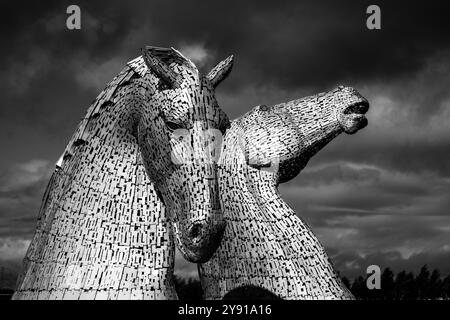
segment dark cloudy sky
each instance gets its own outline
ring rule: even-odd
[[[232,119],[243,114],[256,105],[277,103],[330,89],[339,84],[354,86],[370,101],[369,127],[353,136],[340,136],[317,155],[297,178],[281,187],[284,197],[312,227],[326,247],[336,266],[343,274],[352,277],[363,272],[371,264],[415,271],[423,264],[439,268],[445,274],[450,274],[450,90],[450,20],[443,1],[254,1],[131,1],[17,1],[2,1],[0,5],[1,19],[0,82],[2,95],[0,111],[0,263],[8,275],[14,273],[29,244],[43,191],[56,161],[87,107],[107,82],[130,60],[138,55],[143,45],[173,46],[192,58],[204,72],[218,61],[233,53],[236,59],[232,74],[218,89],[217,96],[222,107]],[[82,30],[70,31],[65,27],[66,9],[69,4],[78,4],[82,11]],[[382,30],[370,31],[365,27],[367,6],[374,3],[381,7]],[[193,266],[177,258],[177,273],[195,274]]]

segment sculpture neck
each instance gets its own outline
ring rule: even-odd
[[[131,92],[136,89],[132,82],[121,86],[117,76],[98,97],[77,128],[65,151],[64,156],[48,185],[38,219],[36,231],[24,261],[24,269],[18,283],[14,299],[175,299],[176,295],[173,284],[174,244],[166,211],[145,171],[133,129],[134,109],[125,109],[134,102]],[[127,67],[118,77],[122,79],[131,79],[133,71]]]

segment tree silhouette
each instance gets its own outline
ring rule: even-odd
[[[399,300],[403,300],[408,295],[407,291],[408,281],[409,281],[407,273],[404,270],[397,274],[395,281],[394,288],[394,299]]]
[[[385,268],[381,276],[381,286],[380,295],[380,299],[390,300],[394,299],[395,295],[395,287],[394,274],[390,268]]]
[[[395,276],[390,268],[385,268],[381,275],[381,290],[369,290],[366,283],[367,277],[360,276],[354,279],[350,289],[357,299],[368,300],[366,299],[403,300],[432,299],[450,299],[450,275],[442,279],[439,270],[435,269],[430,273],[427,265],[424,264],[416,278],[412,272],[401,271]]]
[[[356,298],[362,299],[366,299],[368,295],[368,291],[366,283],[366,279],[361,276],[360,276],[356,278],[353,283],[350,290]]]
[[[442,282],[441,290],[442,296],[442,298],[446,299],[450,299],[450,275],[448,275]]]
[[[417,297],[420,300],[429,298],[428,297],[428,293],[430,289],[429,287],[430,275],[427,265],[424,265],[421,269],[419,274],[416,279],[416,283]]]
[[[342,281],[346,287],[350,290],[351,289],[351,285],[350,280],[346,277],[344,277],[346,276],[342,277]]]
[[[405,296],[404,299],[407,300],[416,300],[417,298],[417,290],[415,278],[413,273],[411,272],[409,272],[406,276]]]
[[[174,276],[175,287],[179,300],[190,301],[199,301],[203,299],[203,291],[201,287],[200,281],[195,279],[189,278],[188,279]]]
[[[434,269],[430,277],[429,283],[428,288],[429,286],[428,297],[430,299],[435,299],[440,298],[442,291],[442,283],[441,276],[439,270],[435,269]]]

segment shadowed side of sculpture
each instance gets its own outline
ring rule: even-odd
[[[219,185],[222,209],[227,223],[227,227],[221,245],[210,261],[200,266],[199,272],[206,299],[221,299],[231,291],[244,286],[256,286],[261,287],[284,299],[352,299],[353,297],[337,275],[322,245],[306,223],[289,207],[278,192],[278,184],[292,179],[305,167],[310,158],[341,133],[345,132],[351,134],[368,125],[364,114],[368,109],[368,102],[355,89],[341,86],[332,91],[273,106],[259,106],[233,122],[226,135],[219,164]]]
[[[146,47],[142,56],[132,61],[107,85],[90,107],[67,146],[47,187],[39,213],[36,231],[24,260],[24,268],[19,280],[13,299],[176,299],[173,281],[174,251],[174,238],[187,259],[195,262],[208,260],[220,242],[224,227],[217,190],[216,163],[208,160],[213,156],[203,148],[212,134],[209,129],[224,130],[230,123],[218,106],[214,96],[214,88],[231,69],[232,58],[225,60],[203,78],[191,62],[174,49]],[[188,141],[193,154],[202,154],[193,160],[183,152],[184,146],[176,130],[183,130],[183,138]]]
[[[280,300],[282,299],[270,291],[261,287],[252,285],[248,285],[246,286],[242,286],[234,289],[228,292],[223,298],[223,300]]]

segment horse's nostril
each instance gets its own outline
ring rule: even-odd
[[[200,236],[203,228],[202,224],[198,223],[195,223],[191,228],[189,232],[189,235],[191,239],[194,239]]]

